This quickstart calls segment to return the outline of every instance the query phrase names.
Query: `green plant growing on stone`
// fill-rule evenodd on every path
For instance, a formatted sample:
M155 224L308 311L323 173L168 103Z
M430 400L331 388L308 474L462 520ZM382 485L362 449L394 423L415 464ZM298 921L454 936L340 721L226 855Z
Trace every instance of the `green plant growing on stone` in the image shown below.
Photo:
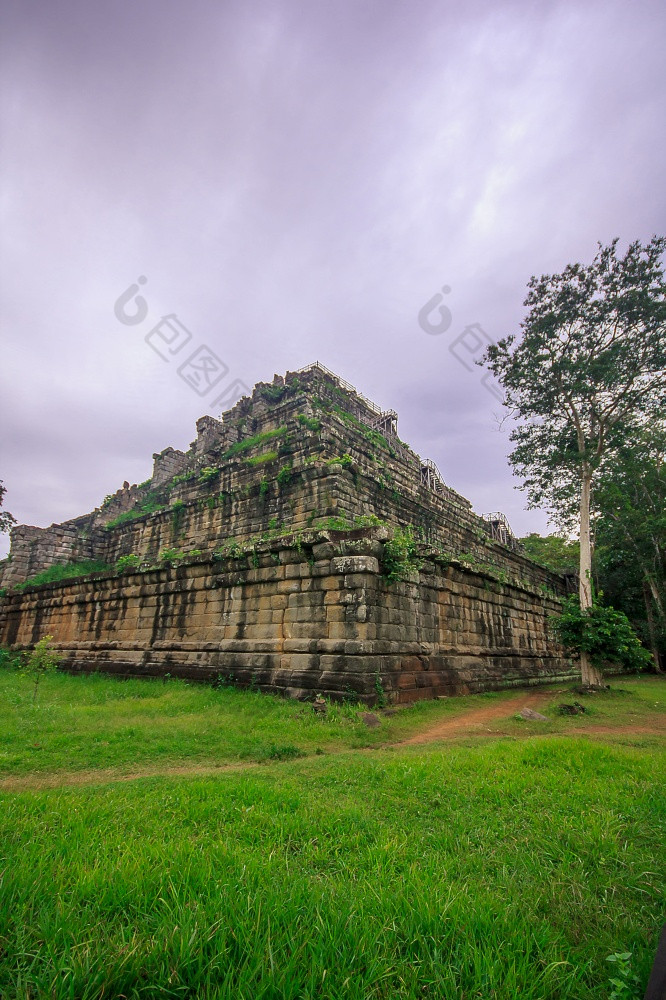
M264 498L269 492L270 485L269 481L267 477L263 477L260 482L259 489L259 495Z
M299 424L300 424L309 430L317 432L321 430L321 421L315 418L312 418L303 413L299 413L296 418Z
M172 532L174 536L175 540L181 532L184 516L185 503L181 500L177 500L171 505L172 517Z
M73 579L94 573L108 571L113 567L99 560L85 560L85 561L54 565L30 578L14 585L14 590L21 592L27 588L33 586Z
M421 563L417 553L417 545L412 528L408 526L403 529L399 528L394 529L393 537L386 541L384 545L383 562L383 573L389 584L408 579L410 574L420 569Z
M382 708L386 707L387 699L379 671L375 673L374 685L376 696L376 703L377 707Z
M222 457L226 459L245 452L258 445L280 437L287 433L287 427L283 426L276 429L265 431L235 443L226 451Z
M166 566L174 564L182 558L182 553L173 548L167 548L160 551L158 558L160 563Z
M600 669L606 661L620 664L628 670L641 670L649 666L652 661L651 655L641 644L624 613L609 606L603 606L595 600L591 607L582 609L578 596L573 595L565 602L561 615L551 616L550 620L559 639L565 647L578 654L586 653L594 667Z
M44 675L56 670L61 659L53 648L53 636L47 635L36 643L34 649L25 658L21 665L21 669L34 680L32 703L36 701L39 683Z
M285 464L279 471L276 478L279 487L285 486L289 484L292 478L293 472L291 466Z
M179 485L179 484L191 481L196 478L196 471L190 471L174 476L171 481L170 485L173 486Z
M278 458L278 452L274 450L270 450L249 458L247 460L247 464L251 466L255 466L264 464L273 461Z
M123 572L137 569L142 561L139 556L135 554L127 554L119 557L115 564L115 567L118 572Z
M204 484L209 483L217 479L220 474L220 468L208 466L202 468L198 477L198 482Z

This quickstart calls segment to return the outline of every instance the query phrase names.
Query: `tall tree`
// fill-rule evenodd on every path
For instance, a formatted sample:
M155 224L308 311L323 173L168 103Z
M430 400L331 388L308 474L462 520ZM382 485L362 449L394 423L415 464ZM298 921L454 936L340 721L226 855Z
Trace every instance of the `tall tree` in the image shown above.
M579 571L579 597L582 610L592 607L590 515L593 483L604 461L632 438L647 421L661 412L666 402L666 287L662 259L666 249L666 238L656 236L644 246L636 241L619 257L616 239L607 247L600 245L591 265L569 264L562 273L530 278L525 306L528 310L520 339L510 336L489 347L483 360L504 387L506 405L517 422L510 436L515 445L509 460L526 488L530 507L546 506L560 523L569 526L577 513L580 548ZM597 686L603 677L585 652L581 653L582 683Z
M645 427L629 445L618 450L601 468L595 490L595 571L600 585L611 602L625 612L651 648L657 670L661 670L661 660L666 656L666 426L662 420Z
M16 520L10 512L6 511L0 510L0 533L8 532L15 523L16 525ZM2 480L0 480L0 507L2 507L6 490Z

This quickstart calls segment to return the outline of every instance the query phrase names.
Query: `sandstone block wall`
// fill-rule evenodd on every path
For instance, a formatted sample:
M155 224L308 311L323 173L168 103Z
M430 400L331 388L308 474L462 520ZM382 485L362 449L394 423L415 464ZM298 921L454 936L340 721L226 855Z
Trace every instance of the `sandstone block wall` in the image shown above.
M349 533L321 533L294 547L265 543L244 556L215 560L202 556L180 566L140 573L100 574L66 584L48 584L6 597L0 605L0 644L26 648L51 633L68 669L76 671L102 670L123 676L172 676L211 681L219 678L297 697L314 697L316 692L336 698L354 695L371 704L382 689L393 702L573 677L576 671L549 635L547 616L559 607L556 600L530 584L504 582L489 573L432 554L407 582L389 584L381 572L384 546L380 531L362 530Z

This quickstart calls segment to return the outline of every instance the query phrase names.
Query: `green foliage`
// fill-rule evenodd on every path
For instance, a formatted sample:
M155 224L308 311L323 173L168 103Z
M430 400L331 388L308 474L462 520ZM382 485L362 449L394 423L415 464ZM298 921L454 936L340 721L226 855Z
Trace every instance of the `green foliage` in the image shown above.
M257 391L260 397L264 398L268 403L275 404L281 402L283 398L294 395L300 388L300 383L299 378L295 377L287 383L283 385L263 385L259 387Z
M213 557L217 559L238 558L244 555L244 549L234 540L229 540L213 553Z
M641 645L626 616L615 609L595 602L590 608L581 609L579 598L573 595L565 602L561 615L551 617L551 622L558 637L564 646L576 653L587 652L595 667L601 667L607 661L621 665L628 670L640 670L646 668L651 662L650 654Z
M546 504L564 524L577 512L582 474L595 474L604 456L626 443L645 415L658 415L666 382L666 290L662 261L666 239L654 237L645 247L633 242L622 259L617 256L617 240L599 249L592 265L569 264L561 274L532 277L525 303L529 310L522 324L522 338L508 337L489 347L484 361L504 387L507 405L518 421L510 436L515 445L510 462L523 481L532 507Z
M417 553L417 545L412 528L408 526L403 529L399 528L394 529L393 536L385 542L383 556L383 573L389 583L407 579L410 574L420 569L421 563Z
M212 482L218 478L221 470L217 467L211 467L207 466L202 468L198 477L198 482L204 484Z
M594 566L598 589L602 589L609 603L626 613L646 645L650 647L657 665L661 661L666 668L666 430L663 420L657 420L642 429L602 467L595 489L595 543Z
M263 432L235 443L223 454L223 459L225 459L238 455L270 440L273 440L282 436L287 433L287 427L283 426L276 429Z
M20 664L20 669L26 673L34 682L32 701L35 702L37 695L39 683L44 675L56 670L61 659L53 648L53 636L46 635L36 643L32 651L25 655Z
M338 464L345 468L351 468L354 464L353 458L347 453L340 456L335 456L327 460L326 463L328 465Z
M170 483L171 486L175 486L185 482L189 482L195 479L197 475L196 471L192 470L174 476L171 480Z
M135 521L149 514L155 513L164 510L166 506L165 502L157 499L152 494L145 501L136 507L120 514L116 517L108 521L104 526L104 530L110 530L121 525Z
M181 551L173 548L166 548L161 550L158 557L158 561L165 566L176 564L183 559L184 555Z
M130 571L138 569L141 563L141 560L139 556L135 554L127 554L119 557L115 564L115 569L120 572Z
M0 533L5 533L10 531L11 527L17 523L13 515L7 511L0 510ZM2 507L6 490L2 480L0 480L0 508Z
M375 675L374 684L376 699L375 703L378 708L384 708L388 702L379 671L377 671Z
M270 450L255 456L247 458L247 464L251 466L256 466L271 462L278 458L278 451Z
M22 591L29 587L49 583L73 579L93 573L111 570L112 566L99 560L84 560L81 561L55 565L14 586L15 590Z
M639 978L632 972L631 965L632 954L628 952L611 954L605 960L615 964L614 974L609 981L613 988L609 996L609 1000L640 1000L643 994Z
M312 431L317 432L321 430L321 421L315 418L312 418L303 413L299 413L296 418L299 424Z
M0 647L0 669L11 669L9 670L19 669L21 664L21 654L5 648Z
M105 496L102 502L101 506L101 510L107 509L112 503L114 499L114 494L110 494Z
M531 533L519 540L523 546L528 557L555 572L572 574L578 572L579 556L579 541L570 541L564 535L552 534L543 537L537 533Z
M268 478L264 477L260 480L259 491L259 496L264 497L269 493L270 484Z
M139 489L144 489L150 486L152 482L152 477L148 479L137 485Z
M279 487L288 485L291 481L293 473L292 467L288 465L284 465L279 471L276 478Z
M332 408L334 413L350 426L361 432L366 439L371 443L386 450L395 457L395 452L391 447L385 437L377 430L373 429L343 408L337 405Z

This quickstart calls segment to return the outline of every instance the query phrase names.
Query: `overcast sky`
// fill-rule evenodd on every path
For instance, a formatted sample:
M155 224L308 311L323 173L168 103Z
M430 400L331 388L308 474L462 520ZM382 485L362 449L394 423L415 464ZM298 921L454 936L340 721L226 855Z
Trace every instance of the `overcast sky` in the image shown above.
M492 340L519 330L528 277L593 259L597 241L642 239L666 231L664 159L666 8L662 2L436 2L432 0L235 0L104 0L4 0L2 19L2 422L0 475L8 489L5 505L21 522L43 526L89 511L124 482L147 479L155 450L189 445L199 415L219 412L213 400L239 380L248 385L319 359L381 405L399 411L399 435L439 466L447 482L470 499L478 512L504 510L518 534L548 527L542 512L528 512L507 465L508 434L496 425L501 407L470 362L479 328ZM229 370L221 382L199 395L178 371L182 359L211 349ZM178 354L163 360L144 338L169 313L193 335ZM141 275L146 317L133 325L117 320L113 304ZM433 312L420 310L437 295Z

